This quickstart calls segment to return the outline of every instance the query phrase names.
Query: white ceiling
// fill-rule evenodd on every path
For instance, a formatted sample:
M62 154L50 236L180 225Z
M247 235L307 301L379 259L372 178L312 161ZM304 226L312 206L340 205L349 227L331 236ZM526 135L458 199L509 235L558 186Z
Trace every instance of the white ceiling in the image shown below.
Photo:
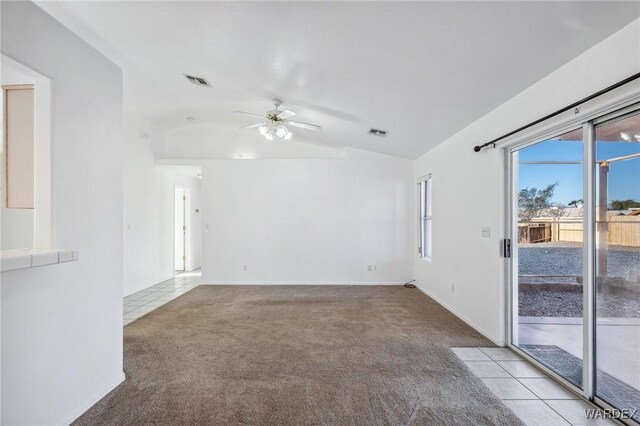
M271 108L271 98L283 98L286 107L298 112L297 120L323 125L322 133L297 130L297 139L355 147L408 158L415 158L640 16L640 2L189 2L124 2L43 2L38 4L122 67L125 80L125 107L166 128L186 126L186 116L196 117L195 123L237 128L255 121L232 113L233 109L261 113ZM183 72L205 77L215 86L211 89L196 87L185 80ZM370 126L390 131L386 138L377 138L366 134Z

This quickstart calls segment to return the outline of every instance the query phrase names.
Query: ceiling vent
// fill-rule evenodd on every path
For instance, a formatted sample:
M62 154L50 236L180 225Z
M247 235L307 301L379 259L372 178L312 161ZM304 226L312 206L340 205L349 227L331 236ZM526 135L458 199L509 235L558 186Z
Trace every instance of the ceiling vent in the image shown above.
M192 83L199 86L210 87L212 87L208 81L205 78L184 74L187 79Z
M377 136L380 137L384 137L387 135L387 131L379 129L371 128L368 133L371 135Z

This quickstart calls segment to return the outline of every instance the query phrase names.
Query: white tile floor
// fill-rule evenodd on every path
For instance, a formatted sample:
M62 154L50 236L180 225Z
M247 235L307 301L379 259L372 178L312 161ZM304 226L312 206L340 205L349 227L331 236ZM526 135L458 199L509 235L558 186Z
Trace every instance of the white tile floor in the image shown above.
M542 372L510 350L503 348L451 348L458 358L464 362L471 372L481 379L486 386L527 425L531 426L578 425L616 425L613 421L601 419L586 419L584 409L595 408L548 377Z
M123 303L123 325L126 325L144 315L163 305L201 284L201 276L200 272L189 272L177 275L173 278L128 296L124 298Z

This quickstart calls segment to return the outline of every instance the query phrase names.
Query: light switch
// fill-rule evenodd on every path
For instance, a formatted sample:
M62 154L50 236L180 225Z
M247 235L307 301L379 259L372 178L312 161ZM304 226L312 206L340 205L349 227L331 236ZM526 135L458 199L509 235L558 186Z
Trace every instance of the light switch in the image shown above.
M491 234L491 228L486 226L483 226L482 229L482 237L486 238L490 238Z

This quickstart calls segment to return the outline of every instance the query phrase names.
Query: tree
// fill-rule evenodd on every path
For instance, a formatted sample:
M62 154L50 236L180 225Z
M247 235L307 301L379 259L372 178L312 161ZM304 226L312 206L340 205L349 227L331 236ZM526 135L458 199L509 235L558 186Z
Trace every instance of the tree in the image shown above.
M611 209L614 210L627 210L631 208L639 208L640 206L640 202L630 199L626 199L628 200L613 200L611 203Z
M558 218L565 216L566 212L566 207L568 207L561 203L555 203L547 210L548 214L553 217L557 219Z
M556 182L542 189L532 188L525 188L519 191L518 199L519 215L520 220L525 221L529 221L534 217L539 216L542 211L546 209L550 209L554 206L551 202L555 189L560 183Z
M570 207L579 208L583 206L584 204L583 198L578 200L573 200L570 202L569 202L567 206Z

